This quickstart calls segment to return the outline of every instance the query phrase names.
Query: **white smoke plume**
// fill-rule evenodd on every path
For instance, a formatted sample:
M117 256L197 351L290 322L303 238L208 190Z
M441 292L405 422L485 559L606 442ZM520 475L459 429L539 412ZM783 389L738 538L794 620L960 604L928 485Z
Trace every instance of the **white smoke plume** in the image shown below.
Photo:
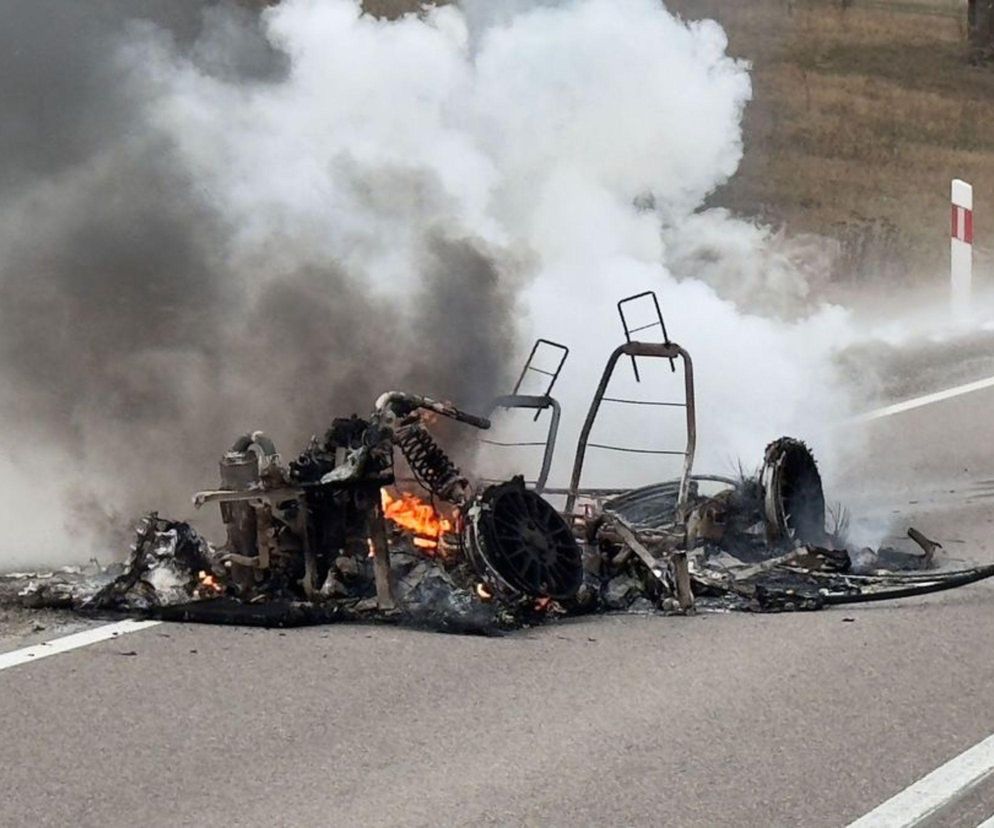
M157 504L188 517L180 505L191 490L208 483L225 441L248 428L265 427L293 446L337 416L368 408L376 392L398 384L474 407L506 386L535 335L562 341L574 348L558 393L567 411L555 483L562 483L578 425L603 363L622 335L614 303L630 294L652 289L660 296L671 337L693 353L698 381L699 469L724 472L759 461L764 443L783 432L810 437L827 460L838 453L827 429L850 405L832 355L853 337L843 309L814 307L799 255L772 252L770 231L700 205L736 171L742 155L741 116L751 94L748 65L727 56L724 31L712 21L684 22L655 0L570 0L497 4L472 0L387 22L364 14L357 0L285 0L256 17L223 5L203 6L191 33L164 25L154 14L130 21L108 41L124 110L116 131L53 173L33 174L0 195L0 251L10 254L0 273L0 300L25 323L51 326L53 310L68 314L58 344L45 345L14 370L24 340L0 342L12 392L2 399L18 442L35 427L36 443L57 456L57 477L125 514ZM634 409L604 417L605 442L656 447L679 444L679 421L662 422L658 409ZM591 461L587 482L609 484L667 477L672 467L603 454ZM632 388L627 364L618 394L672 399L679 388L665 366L645 366L643 388ZM22 491L39 454L28 450L4 474L5 488ZM66 300L97 290L129 323ZM155 232L128 248L128 219L153 221ZM6 544L19 555L40 541L23 533ZM53 444L50 431L67 422L73 439ZM25 292L26 273L56 274ZM36 554L56 554L51 537Z

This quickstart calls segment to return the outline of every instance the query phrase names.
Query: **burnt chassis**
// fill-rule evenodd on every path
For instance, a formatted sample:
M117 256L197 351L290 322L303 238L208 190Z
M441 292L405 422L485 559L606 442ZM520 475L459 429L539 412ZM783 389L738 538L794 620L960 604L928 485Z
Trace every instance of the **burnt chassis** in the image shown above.
M16 583L15 604L69 606L85 612L135 611L166 619L275 626L346 620L379 620L423 625L433 629L491 634L545 618L549 607L570 613L617 609L689 612L698 606L765 611L793 610L921 595L994 577L994 565L956 571L929 571L937 544L910 528L908 534L926 553L918 556L892 549L850 551L826 530L824 496L816 463L802 442L782 437L767 446L760 475L735 479L693 472L697 441L693 362L686 350L669 340L652 293L619 302L627 340L611 353L580 431L569 486L559 489L547 485L562 411L552 394L569 349L542 339L536 343L512 394L496 399L491 407L550 413L546 440L524 444L543 448L541 465L530 489L523 479L469 482L427 432L426 412L486 429L491 422L429 398L394 392L381 395L370 418L336 419L327 433L287 466L261 431L242 436L221 460L222 488L197 494L195 504L219 503L229 538L222 548L213 547L188 524L149 514L139 525L129 562L112 581L55 577L41 585ZM436 554L419 553L414 536L394 526L389 538L381 498L383 487L397 482L393 464L399 449L417 483L458 509L454 531L437 536ZM671 450L594 443L590 437L604 403L683 407L686 441ZM635 489L597 488L581 485L588 449L680 457L683 465L677 478ZM628 357L640 383L639 359L666 360L675 375L681 363L684 398L676 401L630 400L606 396L621 358ZM635 342L623 311L625 303L651 297L664 342ZM560 351L554 371L532 365L540 346ZM524 376L536 372L549 380L541 394L522 394ZM564 497L566 508L558 512L542 495ZM705 494L706 482L722 486L718 494Z
M368 542L378 610L389 612L397 607L387 528L380 500L381 489L394 483L393 455L398 448L418 481L432 496L456 505L456 532L442 541L441 553L468 563L489 592L509 601L532 597L552 598L581 608L588 575L602 580L635 566L654 583L644 591L669 609L689 612L695 607L695 591L761 598L759 608L812 608L828 603L881 599L950 588L994 575L994 566L944 574L847 575L825 531L825 505L817 466L804 444L786 437L769 445L758 480L748 481L693 473L697 442L694 367L690 353L669 339L655 293L646 292L617 303L626 338L609 356L580 432L568 488L548 487L562 410L552 393L570 350L546 339L537 341L511 394L494 400L487 419L428 398L393 392L381 396L370 419L336 420L322 444L315 444L288 468L282 464L271 443L259 432L241 438L221 462L222 489L197 494L195 504L220 503L229 538L218 561L241 596L248 599L260 584L271 598L275 574L300 586L308 602L324 601L331 571L328 548L345 557L365 557ZM542 462L534 481L468 481L429 434L422 414L428 412L487 430L490 416L499 409L550 412L546 440L526 443L487 442L494 446L542 446ZM686 440L674 449L648 449L591 442L593 427L604 403L684 408ZM635 489L590 488L580 485L588 449L682 458L679 478ZM635 400L606 396L621 358L629 357L636 381L641 382L639 359L667 360L674 374L682 366L683 400ZM759 550L758 556L715 569L708 549L735 535L747 536ZM629 326L625 307L638 300L651 300L656 320L640 327ZM807 577L807 597L796 600L793 586L757 584L757 577L796 578ZM533 361L542 346L560 352L554 371L538 368ZM545 375L549 381L541 394L521 394L526 375ZM731 511L728 498L703 496L703 483L718 483L739 502ZM632 334L658 326L664 342L633 341ZM543 497L564 496L566 506L559 514ZM748 528L763 525L762 541ZM737 527L724 525L730 514Z

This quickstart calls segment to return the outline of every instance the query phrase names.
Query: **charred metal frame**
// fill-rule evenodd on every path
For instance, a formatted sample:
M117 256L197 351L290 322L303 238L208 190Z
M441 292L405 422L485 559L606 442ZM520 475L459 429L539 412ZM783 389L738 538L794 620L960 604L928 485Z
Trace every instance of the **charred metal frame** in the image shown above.
M550 422L546 439L542 441L503 442L486 439L480 439L484 444L502 447L535 447L544 446L543 459L537 479L530 485L540 495L545 489L552 466L561 416L561 406L557 400L548 396L540 396L513 394L500 397L493 401L489 416L498 409L519 409L536 410L536 419L546 409L551 410Z
M624 298L617 303L617 307L627 343L633 343L632 335L639 332L657 327L661 330L664 344L671 344L659 302L655 291L650 290ZM655 312L657 320L653 322L630 329L625 312L625 306L644 298L651 298ZM630 358L636 382L641 382L636 359L634 355ZM670 358L671 369L675 373L676 369L675 360Z
M579 438L565 509L567 515L573 511L578 496L581 492L580 483L587 447L632 453L683 456L684 460L678 495L678 509L686 504L696 448L696 414L694 388L693 364L689 353L673 342L662 343L626 342L615 349L608 361L590 407ZM687 441L685 451L639 449L590 443L589 439L601 405L605 401L623 404L682 407L686 410ZM678 358L682 360L684 368L685 399L684 403L674 402L639 401L605 397L619 359L628 355L634 361L638 357L668 359L672 363Z
M514 387L511 395L518 395L522 385L529 371L550 377L549 383L541 397L548 397L557 381L570 352L568 347L559 343L539 337L535 343ZM559 363L554 371L548 371L533 366L532 363L541 345L545 345L562 352Z
M553 461L561 416L561 407L558 401L551 396L552 390L558 380L570 352L567 346L540 337L535 343L510 395L499 397L492 402L488 418L498 409L523 409L536 411L533 421L537 421L544 410L551 410L549 429L545 441L521 441L505 442L486 439L480 439L484 444L501 447L544 447L543 459L537 479L528 483L534 491L540 494L545 491ZM524 395L519 392L528 372L535 372L549 377L549 382L542 395ZM542 345L550 347L561 352L560 359L554 371L549 371L532 366L535 357Z

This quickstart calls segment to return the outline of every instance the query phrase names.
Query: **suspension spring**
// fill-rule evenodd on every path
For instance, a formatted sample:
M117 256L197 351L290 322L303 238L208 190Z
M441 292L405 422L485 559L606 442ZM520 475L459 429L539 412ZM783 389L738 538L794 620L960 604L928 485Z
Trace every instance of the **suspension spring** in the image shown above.
M426 429L420 420L395 429L393 439L400 449L413 473L420 483L433 494L448 501L458 486L464 482L458 468Z

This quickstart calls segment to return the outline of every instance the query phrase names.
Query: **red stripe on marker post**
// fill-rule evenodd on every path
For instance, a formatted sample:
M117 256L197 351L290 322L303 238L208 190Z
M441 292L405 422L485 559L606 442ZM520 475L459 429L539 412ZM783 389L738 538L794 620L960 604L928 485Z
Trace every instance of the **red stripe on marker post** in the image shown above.
M951 237L967 244L973 244L973 211L959 205L953 204L952 208Z

